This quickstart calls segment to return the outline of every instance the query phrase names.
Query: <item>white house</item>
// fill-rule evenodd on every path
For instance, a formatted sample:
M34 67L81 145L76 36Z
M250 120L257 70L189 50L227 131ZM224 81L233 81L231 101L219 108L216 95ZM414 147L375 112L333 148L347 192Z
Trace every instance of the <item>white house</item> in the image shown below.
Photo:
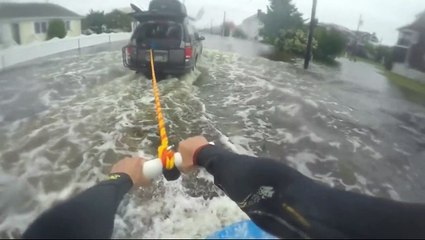
M67 32L67 36L76 36L81 35L81 20L83 17L61 6L49 3L0 3L0 45L7 46L18 44L27 44L36 41L42 41L46 40L46 35L49 21L55 19L60 19L64 21Z
M254 16L249 17L242 22L239 27L243 32L247 35L248 39L255 40L261 40L261 36L259 36L259 32L262 27L263 27L263 23L260 21L259 17L262 12L260 11L262 10L258 10L257 14L253 15Z
M399 33L399 37L397 42L393 49L394 55L394 63L392 71L400 75L402 75L412 79L415 79L425 84L425 10L423 12L417 15L413 23L405 26L398 29Z

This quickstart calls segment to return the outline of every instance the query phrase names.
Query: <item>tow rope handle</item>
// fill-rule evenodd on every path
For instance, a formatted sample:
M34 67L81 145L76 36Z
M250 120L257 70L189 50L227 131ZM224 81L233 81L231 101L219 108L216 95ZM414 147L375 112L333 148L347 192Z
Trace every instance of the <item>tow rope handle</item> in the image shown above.
M164 168L161 160L158 158L149 161L145 161L143 167L143 174L147 179L151 180L156 178L163 174L165 178L169 181L176 180L180 175L180 173L178 169L181 165L182 163L182 158L180 153L176 152L175 154L174 152L174 160L175 166L171 171ZM172 171L177 171L178 175L174 172Z
M157 116L159 133L160 135L160 145L158 148L158 157L157 159L145 162L143 168L143 172L146 177L150 179L157 177L162 173L167 180L171 181L175 180L179 178L181 174L177 167L181 166L182 159L180 154L171 150L171 147L168 146L168 139L166 131L164 119L162 114L160 101L159 96L159 92L157 84L154 63L154 56L153 51L154 50L150 49L150 62L152 77L152 86L155 99L155 108Z

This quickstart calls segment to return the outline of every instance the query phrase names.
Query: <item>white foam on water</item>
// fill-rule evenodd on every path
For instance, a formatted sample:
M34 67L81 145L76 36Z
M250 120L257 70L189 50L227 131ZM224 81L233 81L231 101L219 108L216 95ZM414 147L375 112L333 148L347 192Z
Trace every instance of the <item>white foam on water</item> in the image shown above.
M352 143L353 147L353 152L357 152L357 150L361 145L360 141L358 137L352 137L348 136L347 139L348 142Z
M284 105L283 104L276 107L281 111L285 113L291 117L294 117L300 110L301 108L302 107L296 104Z
M209 182L210 183L214 183L214 177L210 174L204 169L200 169L196 177L200 179L203 179Z
M0 156L4 161L0 168L0 192L7 192L8 198L0 198L0 217L0 235L18 237L32 220L59 200L63 200L103 180L114 162L125 155L140 155L148 159L155 158L158 138L151 82L144 77L122 70L119 52L106 52L67 58L68 65L37 76L48 86L39 96L42 103L50 108L33 118L23 118L9 123L0 129L13 144L0 145ZM255 156L258 151L258 146L264 139L280 146L292 145L293 149L284 156L295 169L312 178L332 186L341 186L348 190L357 190L372 195L368 188L370 181L359 173L354 173L356 181L353 185L346 184L330 170L319 175L313 166L332 165L339 161L338 155L310 149L298 143L304 139L319 146L324 145L339 149L351 142L354 152L365 152L378 159L383 157L376 146L363 144L364 137L370 136L375 143L380 141L363 129L344 129L343 120L351 114L352 109L340 111L340 104L324 93L318 94L312 83L291 73L290 65L257 58L244 59L235 54L206 50L200 65L201 71L197 70L180 79L173 78L158 82L164 114L171 133L184 135L204 133L217 138L220 144L237 153ZM134 191L126 196L119 209L115 223L114 238L203 238L225 226L248 218L237 205L212 185L214 178L203 169L194 176L187 176L174 182L165 182L161 178L150 188ZM310 110L316 121L324 121L327 132L315 131L314 126L299 126L299 119L308 116ZM286 122L295 126L286 128L273 126L269 118L277 111L284 113ZM192 191L196 191L202 187L220 196L193 197ZM185 187L185 181L206 182L201 186ZM395 189L389 183L386 190L393 198L397 197ZM334 132L341 138L328 139L326 135ZM202 74L208 75L208 80L202 79L198 85L198 77ZM236 109L231 112L219 113L223 108ZM175 136L176 140L186 136ZM229 129L231 124L235 125L234 129Z
M382 154L381 154L375 150L370 146L365 146L361 149L364 151L370 152L371 153L370 156L372 159L379 160L383 158Z
M406 156L411 156L411 154L407 152L396 146L395 148L394 146L394 150Z
M401 197L400 196L395 190L393 186L392 187L389 183L385 183L381 185L383 186L387 189L388 193L392 199L397 201L401 201Z
M241 145L237 143L233 143L230 138L224 135L221 135L219 140L222 143L232 151L239 154L254 156L253 152L247 149L246 149ZM238 139L238 137L235 138Z
M139 205L134 204L138 201L135 199L125 206L121 208L123 214L117 218L117 221L126 221L126 225L124 229L127 228L129 232L120 231L120 224L117 224L117 230L113 237L118 238L122 238L129 235L144 238L203 238L225 226L241 220L248 219L245 213L243 213L235 203L226 197L217 197L210 200L205 200L201 198L195 198L188 196L182 192L177 192L176 188L171 189L167 189L167 193L173 193L163 198L165 199L152 199ZM144 225L145 221L149 223Z
M311 99L304 99L304 102L311 106L315 108L319 108L319 107L318 103Z
M305 126L303 126L298 130L302 130L296 135L292 134L288 129L282 128L275 129L279 136L276 140L276 143L281 144L289 143L294 144L298 143L301 140L307 138L311 140L311 141L315 143L319 143L324 142L324 139L318 136L312 131Z
M336 142L329 142L329 145L338 149L340 148L341 144L342 143Z

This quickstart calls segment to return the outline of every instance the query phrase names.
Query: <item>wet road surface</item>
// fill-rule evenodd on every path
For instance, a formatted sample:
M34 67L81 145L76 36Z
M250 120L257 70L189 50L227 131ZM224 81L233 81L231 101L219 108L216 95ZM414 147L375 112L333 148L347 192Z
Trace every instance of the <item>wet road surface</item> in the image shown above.
M164 114L167 120L170 142L175 143L189 136L203 134L219 145L239 153L279 159L308 176L331 186L372 195L406 201L421 202L425 197L425 99L391 84L371 65L342 58L337 68L313 63L309 71L303 71L301 61L292 64L271 61L257 56L270 50L267 46L239 40L207 36L204 54L196 71L180 79L171 78L159 83ZM154 157L159 140L156 130L156 123L151 84L149 80L122 67L120 49L124 42L60 54L30 62L0 74L0 237L19 237L29 223L54 203L83 190L104 179L113 164L123 156L137 154L150 158ZM248 217L214 185L210 176L202 170L170 183L161 179L148 189L135 191L127 195L120 207L116 219L114 237L148 238L173 237L204 237L224 226Z

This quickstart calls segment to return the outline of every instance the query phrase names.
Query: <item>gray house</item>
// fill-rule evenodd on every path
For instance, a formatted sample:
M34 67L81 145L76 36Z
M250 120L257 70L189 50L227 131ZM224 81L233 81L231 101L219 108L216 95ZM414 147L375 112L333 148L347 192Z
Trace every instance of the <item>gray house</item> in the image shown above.
M0 45L6 46L10 45L19 44L25 45L34 41L42 41L46 40L46 35L48 27L48 22L53 19L60 19L64 21L67 32L67 36L77 36L81 34L81 20L83 17L59 5L48 3L0 3Z
M415 21L408 25L402 27L398 29L399 33L399 38L395 47L395 51L401 55L397 60L406 63L407 66L423 72L425 72L425 11L416 16Z

